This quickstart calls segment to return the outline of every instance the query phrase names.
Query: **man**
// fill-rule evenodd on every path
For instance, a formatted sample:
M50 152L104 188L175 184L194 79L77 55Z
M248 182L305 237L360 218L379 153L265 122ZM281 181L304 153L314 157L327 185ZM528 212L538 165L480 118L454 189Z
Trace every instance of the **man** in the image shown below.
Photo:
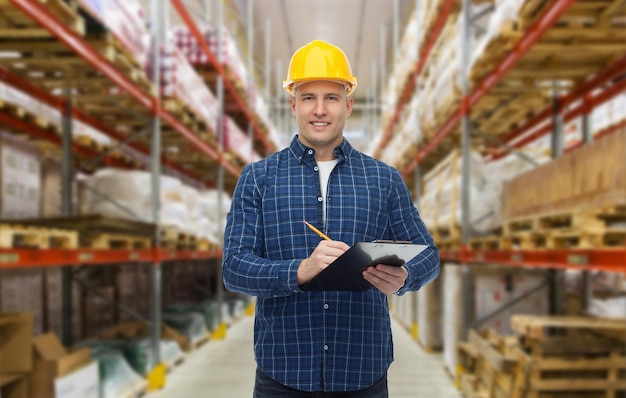
M254 348L257 367L254 398L307 397L387 397L387 370L394 358L387 295L414 291L436 278L439 272L439 253L413 204L411 195L397 170L357 151L342 137L345 121L352 111L354 100L351 95L357 84L344 51L322 40L315 40L297 50L292 57L284 87L291 95L290 106L298 125L298 134L293 138L289 147L244 168L234 193L225 231L223 266L224 283L228 290L257 296ZM363 278L373 286L364 292L335 291L305 292L300 288L357 242L376 239L401 240L428 245L427 249L401 267L380 264L363 272ZM333 240L322 239L303 224L304 219L320 229Z

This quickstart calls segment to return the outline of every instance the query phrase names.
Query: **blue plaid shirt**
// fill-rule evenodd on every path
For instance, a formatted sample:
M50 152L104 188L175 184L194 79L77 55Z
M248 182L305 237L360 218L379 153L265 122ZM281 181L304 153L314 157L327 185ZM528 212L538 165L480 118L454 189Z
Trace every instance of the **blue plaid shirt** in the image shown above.
M352 245L360 241L371 241L376 239L405 240L430 246L415 259L404 264L410 274L399 294L417 289L436 278L439 272L439 254L412 201L411 195L397 170L354 149L346 140L333 151L339 162L331 173L327 189L326 222L323 226L321 189L314 150L301 144L296 135L289 147L262 160L246 166L243 170L234 193L226 224L223 261L223 279L228 290L259 297L256 304L254 350L257 363L264 372L280 383L304 391L351 391L369 387L385 373L393 360L393 348L387 296L374 288L361 292L303 292L295 282L299 263L311 254L321 239L302 223L308 220L331 238Z

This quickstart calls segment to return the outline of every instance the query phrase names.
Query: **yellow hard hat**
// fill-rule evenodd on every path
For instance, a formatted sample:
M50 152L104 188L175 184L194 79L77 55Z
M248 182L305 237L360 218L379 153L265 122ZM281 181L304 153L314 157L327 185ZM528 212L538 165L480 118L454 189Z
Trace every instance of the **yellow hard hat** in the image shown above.
M287 79L283 83L283 87L290 95L294 95L293 89L297 83L319 80L327 80L334 81L346 85L349 97L357 86L357 79L353 76L349 62L344 52L338 47L321 40L314 40L298 49L293 55L289 64Z

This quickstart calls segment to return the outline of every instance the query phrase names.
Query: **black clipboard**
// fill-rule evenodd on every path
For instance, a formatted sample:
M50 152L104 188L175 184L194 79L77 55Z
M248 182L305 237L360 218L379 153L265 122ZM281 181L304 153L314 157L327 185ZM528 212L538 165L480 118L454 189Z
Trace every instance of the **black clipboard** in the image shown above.
M376 241L372 242L359 242L353 246L310 281L300 286L303 291L365 291L373 286L363 278L362 273L367 267L382 264L401 266L416 256L428 247L427 245L412 244L411 242Z

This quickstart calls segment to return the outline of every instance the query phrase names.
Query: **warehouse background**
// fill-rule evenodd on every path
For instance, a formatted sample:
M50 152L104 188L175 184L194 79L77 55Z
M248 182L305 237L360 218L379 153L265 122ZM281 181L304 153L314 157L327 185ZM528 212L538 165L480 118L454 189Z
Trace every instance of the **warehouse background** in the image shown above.
M283 148L296 131L281 84L292 52L312 39L321 38L345 49L359 82L356 108L346 127L346 136L356 147L400 169L442 254L441 276L419 292L389 299L394 322L410 334L414 346L441 359L439 365L464 397L626 397L626 130L626 0L541 0L249 1L0 0L0 395L4 397L133 397L167 386L167 379L207 346L229 338L229 328L254 313L254 298L226 293L220 280L221 238L230 197L243 166ZM68 386L85 389L75 396Z

